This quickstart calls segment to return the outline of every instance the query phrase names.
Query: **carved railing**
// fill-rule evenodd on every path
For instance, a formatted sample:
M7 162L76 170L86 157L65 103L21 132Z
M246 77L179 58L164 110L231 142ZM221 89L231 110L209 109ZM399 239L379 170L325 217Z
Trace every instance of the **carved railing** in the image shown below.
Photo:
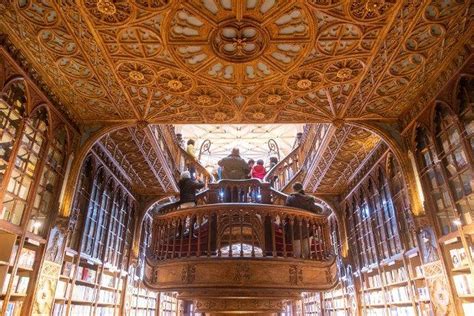
M208 198L208 202L213 204L216 203L250 203L271 204L271 196L270 183L266 183L262 182L258 179L247 179L245 180L221 180L218 182L209 184Z
M169 212L165 214L155 214L153 219L152 240L147 251L147 259L153 266L163 261L196 258L240 258L244 257L253 259L266 258L273 258L300 259L318 261L328 261L333 255L327 216L313 213L289 207L271 205L247 204L209 204L186 209ZM294 250L295 240L300 240L306 250L299 253Z
M300 164L301 158L301 145L298 145L285 157L274 166L265 176L264 181L271 183L272 187L278 190L283 190L301 168Z
M158 140L159 138L159 143L160 147L166 148L166 152L168 153L167 158L171 167L174 171L176 179L178 179L181 172L188 169L191 164L194 166L196 177L201 179L206 185L209 183L214 182L214 176L197 160L189 154L181 147L177 138L171 125L155 126L155 133Z

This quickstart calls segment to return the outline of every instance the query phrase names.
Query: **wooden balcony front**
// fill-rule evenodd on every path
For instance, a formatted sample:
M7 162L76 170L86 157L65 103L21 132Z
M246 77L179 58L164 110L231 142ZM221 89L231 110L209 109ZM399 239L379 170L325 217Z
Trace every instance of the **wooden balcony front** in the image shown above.
M330 236L327 216L285 206L270 204L276 197L271 195L271 189L264 183L259 186L255 181L224 181L209 188L201 197L203 200L215 202L185 209L177 209L175 205L168 206L154 215L151 239L146 255L145 281L148 286L161 291L178 291L183 298L193 299L201 312L216 312L233 310L228 304L232 300L239 300L238 310L245 310L255 312L277 312L279 306L284 306L284 301L298 296L304 291L318 291L330 289L335 285L337 278L336 266ZM226 199L240 203L218 203ZM269 204L254 203L255 199Z

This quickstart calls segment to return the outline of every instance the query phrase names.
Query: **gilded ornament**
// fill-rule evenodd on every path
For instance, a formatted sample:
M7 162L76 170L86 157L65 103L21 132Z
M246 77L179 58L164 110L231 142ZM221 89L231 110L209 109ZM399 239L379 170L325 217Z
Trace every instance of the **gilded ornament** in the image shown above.
M217 55L223 59L235 63L242 63L254 60L259 57L268 41L268 37L265 30L261 28L258 24L250 20L234 21L232 20L219 26L211 35L212 48Z
M99 0L97 3L97 8L99 11L100 12L107 15L112 15L116 13L117 11L117 10L112 0Z
M175 80L173 79L174 80L169 80L167 83L168 88L169 88L174 91L179 91L183 86L183 85L179 80Z
M129 72L129 76L132 80L136 81L140 81L144 79L144 74L141 72L134 70L133 70Z
M336 74L337 78L341 79L343 81L349 80L351 78L352 74L352 70L349 68L343 68L339 70L338 70Z

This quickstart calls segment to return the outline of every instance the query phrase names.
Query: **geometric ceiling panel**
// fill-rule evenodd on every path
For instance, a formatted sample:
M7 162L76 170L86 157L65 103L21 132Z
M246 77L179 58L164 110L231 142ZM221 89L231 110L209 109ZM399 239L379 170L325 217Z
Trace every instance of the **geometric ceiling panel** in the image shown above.
M49 0L16 0L0 3L0 29L33 66L73 120L80 122L143 120L153 123L247 123L333 122L339 120L398 119L429 87L423 83L453 63L457 51L472 40L473 28L469 1L449 0L391 0L381 1L349 0L345 1L249 0L236 1L224 0L83 0L58 2Z

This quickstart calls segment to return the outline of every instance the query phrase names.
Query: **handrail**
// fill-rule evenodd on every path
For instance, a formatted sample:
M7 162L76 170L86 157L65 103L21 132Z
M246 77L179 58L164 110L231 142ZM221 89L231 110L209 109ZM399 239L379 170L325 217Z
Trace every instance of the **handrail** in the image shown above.
M147 257L148 263L155 266L163 262L185 258L213 257L218 258L246 258L259 259L263 258L270 259L280 258L319 261L326 261L333 257L328 216L289 207L276 205L229 203L227 204L211 204L154 215L152 230L152 240L147 251Z
M176 157L178 163L177 167L179 172L186 170L188 163L192 163L195 168L197 178L201 178L206 185L215 181L214 177L205 167L201 165L199 161L193 157L185 150L179 146L178 153L178 157Z
M156 127L158 133L161 138L165 140L166 144L171 156L173 156L168 159L173 160L169 162L175 169L174 171L176 179L178 179L181 172L187 169L187 162L192 161L194 166L196 170L196 176L201 178L206 185L211 182L215 182L214 177L205 167L200 164L200 162L190 155L186 150L181 147L176 136L173 130L171 125L161 126L161 125Z
M269 170L269 171L264 178L264 182L270 182L274 188L279 189L283 188L286 184L290 182L294 175L300 170L301 150L302 146L298 145L285 157Z

